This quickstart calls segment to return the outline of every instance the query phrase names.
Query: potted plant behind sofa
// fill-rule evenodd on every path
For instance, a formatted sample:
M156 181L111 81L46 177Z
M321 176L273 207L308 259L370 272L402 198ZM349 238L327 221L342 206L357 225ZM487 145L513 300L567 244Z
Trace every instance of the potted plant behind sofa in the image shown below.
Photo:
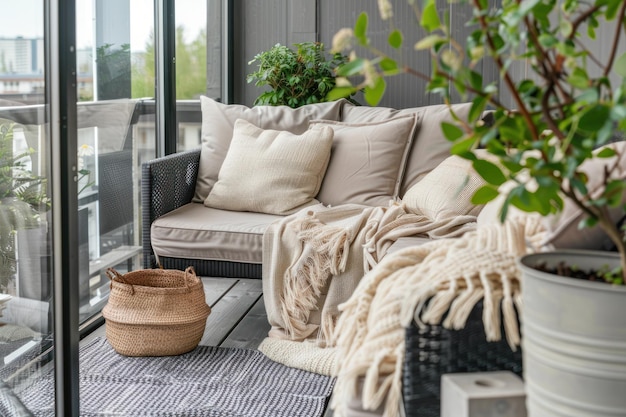
M335 86L335 69L340 65L347 62L347 57L339 53L332 53L328 59L324 48L324 44L319 42L305 42L294 44L296 51L278 43L270 49L257 54L248 64L258 64L257 70L247 76L247 83L254 82L256 86L267 86L271 89L260 94L255 101L253 105L285 105L294 108L304 105L326 101L326 96Z
M430 53L433 70L427 74L408 67L374 47L367 35L368 16L361 13L353 29L342 29L335 37L332 50L339 51L355 45L370 52L371 58L355 57L338 71L354 83L333 89L332 98L364 88L365 99L373 106L385 92L385 77L407 73L428 81L428 90L442 94L448 102L453 91L464 97L472 96L472 115L478 115L488 108L493 110L494 124L442 123L442 131L454 143L451 152L473 161L473 167L488 183L473 195L473 203L484 204L500 197L503 201L500 219L504 220L511 207L549 217L565 210L570 219L582 219L581 227L600 227L616 248L616 252L555 252L522 257L524 310L522 315L525 376L529 416L587 416L620 415L626 408L626 285L626 253L625 230L621 222L626 212L626 142L610 143L623 138L626 131L626 55L617 54L619 44L625 42L626 2L619 0L565 1L531 0L519 1L503 0L500 7L492 7L487 0L471 0L473 33L465 40L454 40L449 23L441 18L435 0L426 0L423 5L408 1L427 35L415 43L416 53ZM500 73L500 81L515 103L510 107L502 102L498 83L485 84L474 66L490 60ZM611 32L607 58L601 61L595 56L604 44L595 38L597 29L610 27L612 21L615 25ZM392 26L387 43L396 50L404 43L403 34ZM394 10L389 0L378 0L382 20L392 19ZM558 276L558 268L583 273L584 280ZM514 80L511 69L518 65L528 70L529 76ZM497 161L479 159L473 151L484 147ZM590 282L587 277L594 274L609 282ZM353 81L363 75L360 83Z

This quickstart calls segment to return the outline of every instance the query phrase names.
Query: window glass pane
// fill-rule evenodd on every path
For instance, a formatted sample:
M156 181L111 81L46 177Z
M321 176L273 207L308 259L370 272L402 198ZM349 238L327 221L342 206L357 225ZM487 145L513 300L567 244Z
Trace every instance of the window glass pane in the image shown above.
M109 291L109 281L105 273L107 268L113 267L121 273L141 267L140 202L139 190L141 163L154 157L154 47L151 43L153 28L153 2L142 0L77 0L77 67L79 71L78 98L78 202L80 278L79 292L81 322L98 313L106 303Z
M216 53L219 58L219 49L220 41L207 33L209 27L219 35L220 2L211 0L175 0L176 50L176 88L178 131L178 140L177 147L178 151L196 148L200 145L201 125L199 99L201 95L209 95L208 90L218 98L219 85L220 59L207 60L207 47L208 41L218 49L211 52ZM211 8L209 13L207 7Z
M51 357L46 353L52 344L52 335L51 210L48 193L49 165L49 144L44 114L45 110L44 13L42 0L23 0L4 8L0 16L0 169L0 257L0 386L8 386L9 390L0 390L0 415L13 415L14 398L19 398L21 390L37 378L40 370L52 367Z

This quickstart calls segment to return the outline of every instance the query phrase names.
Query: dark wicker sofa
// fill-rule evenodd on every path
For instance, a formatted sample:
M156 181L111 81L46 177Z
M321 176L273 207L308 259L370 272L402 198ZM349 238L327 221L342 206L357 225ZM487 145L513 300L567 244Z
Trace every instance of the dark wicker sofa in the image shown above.
M446 373L508 370L522 376L522 354L520 349L513 352L506 342L485 342L482 320L482 305L478 304L472 312L465 328L461 330L449 330L439 326L411 327L406 330L406 352L403 371L403 395L407 417L438 417L440 410L440 377ZM143 242L144 268L157 267L150 243L150 225L155 218L192 201L200 155L199 149L163 157L143 164L142 171ZM201 276L261 278L261 265L232 262L160 257L161 265L166 268L183 269L192 264Z
M521 350L513 352L506 341L486 342L482 319L482 305L478 304L472 313L465 328L461 330L447 330L440 326L411 327L406 330L406 351L403 375L403 399L407 416L439 416L440 378L445 373L508 370L520 375L522 371ZM197 178L201 163L201 150L197 149L160 158L144 163L142 167L142 229L144 268L153 268L158 266L152 249L151 232L152 223L158 218L193 201ZM158 259L163 268L183 269L192 265L200 276L224 277L261 278L262 268L261 264L215 260L174 258L160 255ZM431 158L431 163L438 163Z

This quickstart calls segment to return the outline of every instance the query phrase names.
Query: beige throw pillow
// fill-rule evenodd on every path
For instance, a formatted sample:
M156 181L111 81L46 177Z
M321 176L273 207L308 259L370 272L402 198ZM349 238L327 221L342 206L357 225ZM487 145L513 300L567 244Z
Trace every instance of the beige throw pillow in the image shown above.
M401 197L424 176L449 156L452 143L446 139L441 130L441 122L446 121L453 121L450 110L451 109L463 120L467 120L472 103L460 103L450 105L432 105L401 109L396 109L381 107L353 106L345 105L341 121L348 123L366 123L377 122L407 115L415 115L418 127L415 131L411 147L408 154L405 171L401 182L399 194Z
M220 168L228 151L233 132L235 121L239 119L244 119L263 129L285 130L295 134L301 134L308 129L309 120L322 118L334 120L338 120L343 106L348 100L341 100L333 102L312 104L293 109L286 106L257 106L250 108L244 105L232 104L223 104L205 96L201 96L202 125L201 134L201 153L195 193L193 201L198 202L204 201L217 180Z
M334 130L334 138L329 165L317 198L322 203L333 206L350 203L374 206L388 206L390 200L397 200L400 183L404 169L406 157L416 126L415 115L410 115L380 122L353 124L322 120L311 121L311 130L317 130L329 127Z
M472 167L472 161L454 155L448 157L408 190L402 200L410 212L424 215L433 220L440 220L456 216L465 215L477 216L482 209L482 205L474 205L471 201L473 194L486 183L482 178Z
M319 203L314 198L318 191L328 164L333 138L333 131L330 127L307 131L299 136L286 131L272 130L264 130L242 119L235 121L233 137L226 156L219 172L218 179L212 188L204 203L208 207L237 211L247 211L281 215L290 214L308 205Z

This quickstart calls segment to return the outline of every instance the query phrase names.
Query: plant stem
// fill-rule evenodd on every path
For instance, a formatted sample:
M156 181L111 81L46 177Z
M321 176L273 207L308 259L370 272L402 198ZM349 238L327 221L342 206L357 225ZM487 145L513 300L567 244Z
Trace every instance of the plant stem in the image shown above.
M604 76L607 77L613 65L614 60L616 55L620 37L622 29L622 25L624 21L624 17L626 13L626 2L623 1L619 13L617 22L622 22L622 24L618 23L616 26L616 30L614 38L611 49L610 57L604 70Z
M561 187L561 191L578 207L589 217L592 218L597 219L599 227L606 233L609 238L615 245L620 256L621 273L624 283L626 283L626 243L623 238L623 234L619 230L617 225L612 221L610 215L605 207L602 208L598 207L595 209L585 204L573 190L569 188L567 189Z
M497 107L509 110L507 107L492 95L486 94L483 92L475 89L469 85L465 84L464 86L468 91L484 98L488 99L490 103ZM427 75L408 66L403 66L403 72L411 75L426 81L430 81L432 79ZM436 75L440 75L446 77L450 81L454 81L453 77L449 74L445 72L441 71L437 71Z
M513 97L519 109L518 109L526 121L528 126L531 131L533 138L537 139L539 138L539 134L530 114L519 94L511 77L500 56L496 51L495 43L488 29L488 25L483 14L484 10L481 5L480 0L472 0L478 13L477 12L479 22L488 42L492 57L498 68L505 82L509 91Z

